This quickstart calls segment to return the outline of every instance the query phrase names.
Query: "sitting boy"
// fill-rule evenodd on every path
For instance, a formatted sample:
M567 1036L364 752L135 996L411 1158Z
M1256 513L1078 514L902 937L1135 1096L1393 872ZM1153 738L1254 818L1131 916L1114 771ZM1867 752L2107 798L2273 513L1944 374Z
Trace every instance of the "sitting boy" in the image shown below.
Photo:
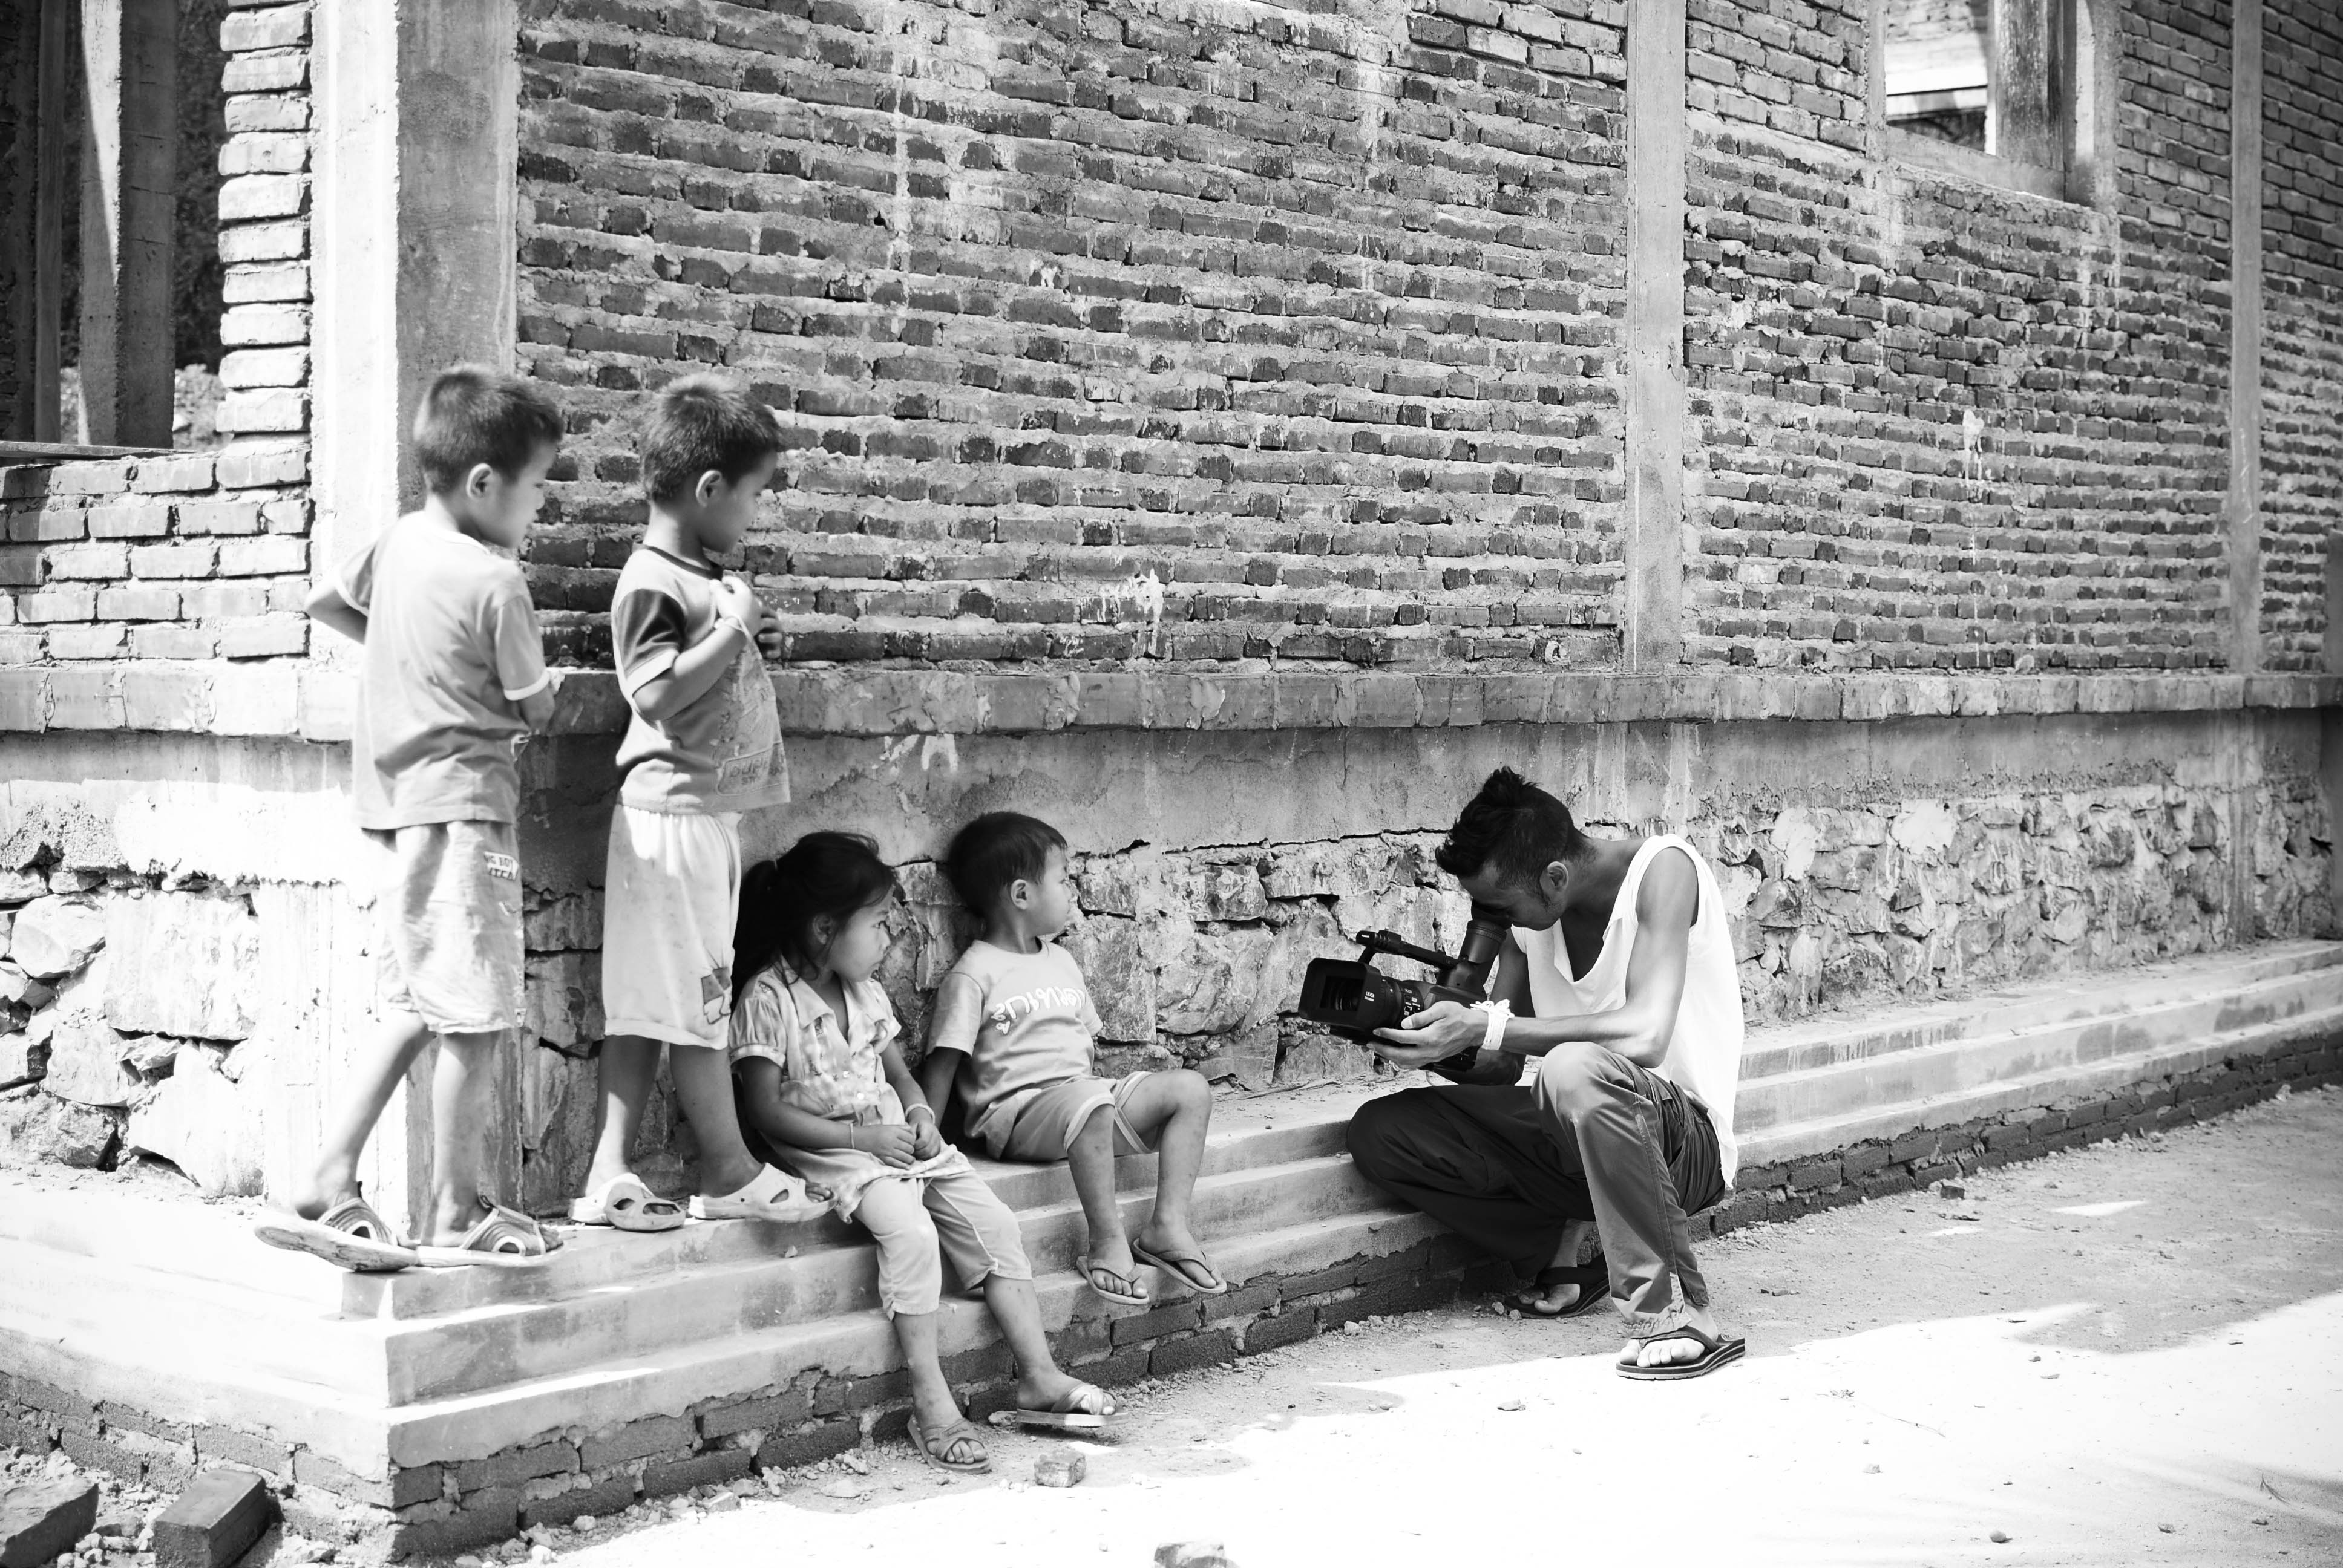
M1076 962L1054 940L1075 918L1065 839L1050 825L1020 813L992 812L975 819L954 836L945 872L967 907L982 920L981 935L959 959L939 989L920 1083L930 1104L942 1105L956 1085L965 1106L967 1133L997 1160L1068 1162L1088 1225L1090 1251L1077 1261L1091 1291L1117 1305L1148 1304L1135 1265L1144 1261L1202 1295L1222 1295L1229 1288L1202 1253L1190 1229L1190 1204L1212 1115L1209 1084L1193 1070L1138 1071L1113 1081L1094 1075L1094 1037L1101 1024ZM1127 1236L1116 1194L1115 1159L1152 1150L1159 1157L1153 1213L1136 1237Z

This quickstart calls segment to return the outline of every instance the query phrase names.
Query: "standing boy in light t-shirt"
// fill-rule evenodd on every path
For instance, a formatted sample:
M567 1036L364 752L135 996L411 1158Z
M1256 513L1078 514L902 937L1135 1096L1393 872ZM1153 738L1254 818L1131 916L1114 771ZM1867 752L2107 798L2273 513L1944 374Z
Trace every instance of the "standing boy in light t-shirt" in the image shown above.
M1071 924L1075 911L1065 839L1050 825L1021 813L995 812L977 818L957 834L947 855L946 873L967 907L983 919L982 934L958 960L939 988L921 1083L930 1103L942 1106L956 1086L965 1104L967 1131L997 1160L1068 1162L1089 1227L1089 1251L1078 1263L1093 1292L1117 1304L1145 1305L1149 1300L1135 1268L1141 1261L1201 1294L1222 1295L1228 1288L1199 1247L1190 1227L1191 1199L1209 1131L1212 1099L1208 1081L1190 1069L1133 1072L1116 1081L1095 1077L1094 1040L1100 1023L1078 965L1052 939ZM1116 1195L1114 1160L1151 1150L1159 1156L1154 1211L1137 1237L1127 1236Z
M422 402L412 439L430 492L421 510L398 518L310 595L308 615L364 645L353 740L353 788L360 827L385 852L387 884L377 900L385 928L386 1018L363 1050L312 1173L256 1228L262 1240L357 1270L534 1261L554 1245L529 1218L488 1201L478 1190L486 1125L496 1101L490 1054L523 1020L521 888L515 828L519 796L515 747L550 718L554 703L526 580L512 558L538 512L563 429L558 410L533 384L478 367L458 367L437 377ZM414 1248L397 1243L359 1191L356 1170L364 1144L411 1062L435 1037L432 1196Z
M729 1060L733 950L742 868L738 827L741 812L787 803L789 785L774 691L756 640L769 617L746 584L709 558L737 547L777 468L782 436L769 411L714 377L679 378L657 394L641 428L638 454L651 511L643 541L622 569L611 609L615 662L631 717L617 759L623 782L608 847L603 946L606 1038L599 1055L600 1126L584 1191L570 1209L574 1221L634 1231L672 1230L686 1215L633 1174L628 1162L662 1049L669 1050L678 1099L698 1142L699 1191L689 1204L693 1218L806 1221L827 1211L797 1180L751 1155L739 1128Z

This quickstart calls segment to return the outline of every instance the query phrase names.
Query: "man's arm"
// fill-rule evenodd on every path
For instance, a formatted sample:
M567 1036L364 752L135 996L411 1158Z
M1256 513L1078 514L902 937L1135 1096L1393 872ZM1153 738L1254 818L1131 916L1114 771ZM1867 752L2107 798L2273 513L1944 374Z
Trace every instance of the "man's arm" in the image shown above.
M1644 875L1636 900L1638 932L1630 958L1624 1005L1605 1011L1547 1018L1513 1018L1502 1033L1504 1055L1535 1057L1566 1042L1601 1044L1649 1069L1665 1058L1683 995L1690 930L1697 912L1698 878L1688 857L1677 850L1658 856ZM1427 1066L1482 1041L1487 1023L1483 1012L1445 1000L1403 1021L1406 1027L1379 1030L1378 1037L1402 1049L1376 1048L1382 1058L1403 1069ZM1477 1068L1473 1081L1483 1081Z

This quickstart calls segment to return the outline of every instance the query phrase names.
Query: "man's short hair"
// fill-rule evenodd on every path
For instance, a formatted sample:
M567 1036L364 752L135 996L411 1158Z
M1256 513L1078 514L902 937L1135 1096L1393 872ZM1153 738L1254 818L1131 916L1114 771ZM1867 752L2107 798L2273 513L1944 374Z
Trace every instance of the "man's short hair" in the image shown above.
M703 374L679 378L656 394L639 432L639 457L643 482L650 500L668 503L690 493L703 474L715 470L730 485L783 447L782 433L771 411L718 377Z
M486 463L508 478L519 474L543 448L558 446L564 433L561 413L550 396L531 381L468 363L449 368L435 378L421 400L411 433L417 458L433 493L445 494L459 488L474 467Z
M1532 886L1547 865L1574 857L1585 841L1568 808L1557 798L1533 784L1513 769L1502 768L1493 772L1460 815L1434 857L1440 868L1461 879L1493 870L1501 883L1510 886Z
M1068 842L1056 828L1031 816L1007 811L986 812L965 825L952 839L944 865L947 877L969 910L989 915L1018 879L1038 880L1045 869L1051 849L1065 850Z

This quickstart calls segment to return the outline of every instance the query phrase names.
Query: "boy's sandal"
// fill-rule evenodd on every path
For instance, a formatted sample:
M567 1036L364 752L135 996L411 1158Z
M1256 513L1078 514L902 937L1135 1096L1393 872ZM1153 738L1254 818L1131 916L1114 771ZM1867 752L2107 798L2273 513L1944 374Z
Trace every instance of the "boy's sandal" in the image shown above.
M1107 1392L1091 1383L1078 1383L1044 1409L1020 1406L992 1412L989 1419L995 1427L1023 1428L1060 1432L1099 1432L1104 1429L1110 1417L1116 1413L1116 1407Z
M528 1267L542 1261L561 1246L559 1240L542 1230L532 1218L502 1205L483 1203L488 1212L454 1246L421 1245L414 1249L424 1267L445 1268L479 1264L504 1267Z
M1227 1293L1229 1286L1201 1251L1158 1252L1133 1240L1130 1248L1135 1259L1169 1275L1198 1295L1219 1296ZM1190 1271L1192 1268L1201 1271L1205 1278L1202 1282Z
M925 1431L916 1412L910 1419L909 1438L914 1449L927 1463L941 1471L958 1474L987 1473L991 1470L991 1459L978 1428L963 1417L932 1432ZM962 1443L972 1444L976 1451L976 1458L955 1460L948 1456Z
M656 1194L637 1175L623 1172L589 1192L572 1201L568 1216L575 1222L637 1232L657 1232L675 1230L688 1222L683 1206Z
M1745 1351L1745 1340L1739 1336L1710 1334L1694 1326L1688 1325L1628 1342L1614 1369L1621 1376L1638 1381L1675 1381L1699 1377L1741 1358ZM1704 1347L1704 1353L1693 1362L1651 1366L1636 1365L1636 1359L1644 1344L1669 1339L1689 1339Z
M1119 1305L1144 1307L1151 1303L1136 1276L1124 1276L1103 1265L1094 1264L1085 1256L1077 1258L1077 1264L1091 1290L1105 1300Z
M397 1243L387 1225L360 1194L338 1201L314 1221L282 1210L266 1212L254 1228L257 1238L275 1248L307 1252L350 1271L392 1271L416 1266L420 1261L415 1250Z
M1568 1267L1550 1267L1535 1274L1534 1292L1515 1294L1508 1299L1512 1306L1524 1315L1556 1321L1585 1315L1607 1304L1610 1299L1607 1263L1600 1253L1588 1264ZM1560 1284L1573 1284L1579 1288L1579 1296L1566 1306L1553 1309L1545 1304L1546 1292Z
M694 1195L689 1201L690 1217L705 1221L743 1219L781 1222L800 1222L817 1219L828 1211L830 1204L813 1197L803 1184L769 1163L748 1184L729 1194L719 1196Z

